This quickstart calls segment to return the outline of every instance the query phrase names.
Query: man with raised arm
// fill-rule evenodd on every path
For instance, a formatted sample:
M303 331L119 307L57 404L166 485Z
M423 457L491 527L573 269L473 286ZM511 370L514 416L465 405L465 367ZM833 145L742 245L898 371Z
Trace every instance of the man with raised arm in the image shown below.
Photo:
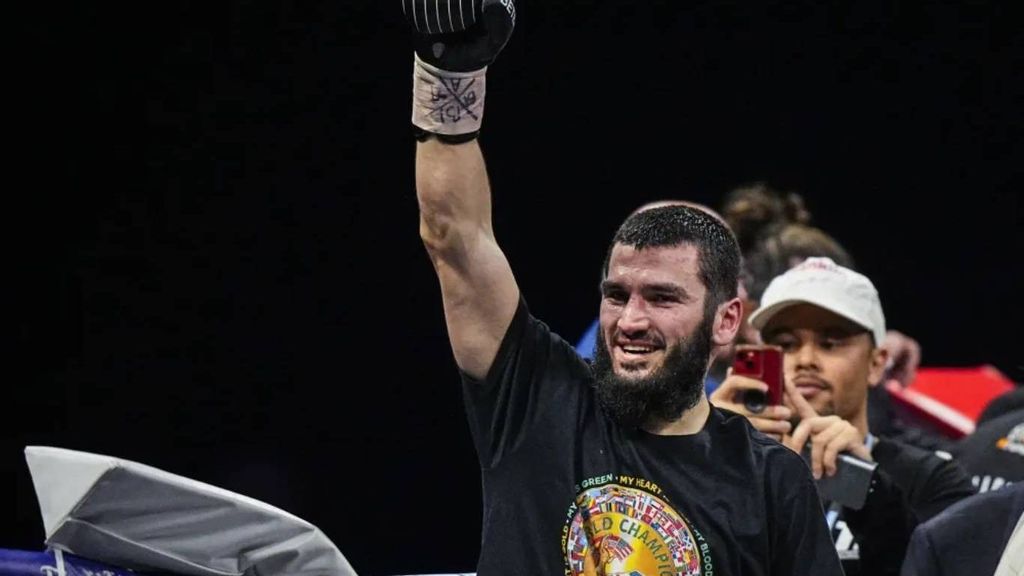
M701 210L677 205L634 213L621 225L608 249L601 291L599 343L593 366L531 314L492 228L490 188L477 136L483 117L486 69L511 36L516 14L512 0L404 0L403 9L415 32L413 125L417 136L416 177L421 236L439 279L450 342L462 377L467 414L482 472L484 507L479 574L542 575L560 574L806 575L842 574L810 472L799 455L754 430L745 418L711 407L702 389L713 346L729 343L739 328L742 307L736 295L739 254L735 239L724 225Z

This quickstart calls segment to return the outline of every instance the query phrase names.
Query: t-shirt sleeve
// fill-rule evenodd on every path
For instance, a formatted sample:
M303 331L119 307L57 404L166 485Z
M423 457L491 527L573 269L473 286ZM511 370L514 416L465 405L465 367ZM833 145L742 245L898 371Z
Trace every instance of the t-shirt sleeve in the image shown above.
M772 549L771 576L807 576L832 575L843 576L842 567L827 525L823 508L809 469L799 455L780 445L771 455L768 466L768 522Z
M481 466L486 470L495 467L512 453L547 437L567 436L569 427L575 425L582 396L588 388L590 370L588 365L575 351L573 346L551 332L549 328L530 314L525 301L521 298L515 314L487 376L481 381L462 373L462 384L468 421Z

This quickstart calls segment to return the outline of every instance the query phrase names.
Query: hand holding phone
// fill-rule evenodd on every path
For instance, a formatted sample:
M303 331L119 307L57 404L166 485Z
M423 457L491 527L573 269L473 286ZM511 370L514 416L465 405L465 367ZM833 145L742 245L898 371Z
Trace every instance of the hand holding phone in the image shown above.
M836 472L833 476L824 475L815 481L820 498L824 502L836 502L847 508L859 510L864 506L877 467L877 463L867 461L846 453L839 453L836 459ZM801 454L810 466L811 460L810 449L806 448Z
M835 415L820 416L803 396L789 383L789 395L800 421L793 433L784 439L783 444L800 453L814 474L818 493L824 502L836 502L845 507L857 510L863 507L871 488L877 466L872 460L862 432L849 422ZM822 443L814 443L817 438Z
M751 412L760 414L768 405L781 405L783 401L784 380L783 367L783 352L780 346L766 345L738 345L736 350L732 366L732 373L745 376L759 380L767 384L769 391L746 390L743 395L743 405Z

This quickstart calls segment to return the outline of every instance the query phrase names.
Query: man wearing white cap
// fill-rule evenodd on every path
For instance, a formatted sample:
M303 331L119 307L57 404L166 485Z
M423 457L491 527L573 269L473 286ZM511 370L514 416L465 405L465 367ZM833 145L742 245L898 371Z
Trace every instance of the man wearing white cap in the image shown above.
M826 502L827 517L848 574L898 574L913 527L944 510L947 506L973 493L969 478L958 465L936 454L892 440L873 436L868 428L867 391L882 381L888 353L879 346L885 336L885 320L877 291L869 279L826 258L811 258L776 278L767 287L758 310L751 315L750 322L759 331L765 343L780 346L784 353L785 389L783 406L769 406L755 415L742 404L742 394L748 390L767 390L764 382L739 375L730 375L710 398L714 405L747 415L755 427L799 453L809 448L811 470L816 478L835 475L838 455L843 452L877 464L871 490L863 507L857 511Z

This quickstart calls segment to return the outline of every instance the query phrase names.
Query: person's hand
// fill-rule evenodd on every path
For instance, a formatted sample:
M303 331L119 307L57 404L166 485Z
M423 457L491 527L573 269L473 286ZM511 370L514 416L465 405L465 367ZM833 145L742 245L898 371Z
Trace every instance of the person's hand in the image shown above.
M493 62L510 38L515 24L516 12L514 0L458 0L441 3L430 0L402 0L402 8L407 20L415 29L414 40L416 54L423 61L441 70L449 72L469 72L481 70Z
M783 444L798 453L802 453L806 444L810 441L810 465L814 479L820 479L823 473L828 476L833 476L837 469L837 458L840 452L848 452L866 461L872 461L871 455L866 446L863 434L849 422L837 416L820 416L792 383L786 381L786 394L800 419L799 423L791 435L784 437Z
M792 414L790 409L782 405L777 406L769 405L759 412L752 412L743 404L743 395L748 391L759 391L766 394L769 386L762 381L745 376L733 374L730 368L724 381L714 390L710 396L711 403L718 407L732 411L745 416L757 430L779 441L792 430L789 420Z
M453 144L462 143L476 138L481 128L486 92L486 71L507 43L514 29L516 13L514 0L458 0L441 3L429 0L403 0L402 7L407 21L413 28L414 50L412 123L418 139L424 140L432 135L445 142Z
M886 370L886 380L897 380L903 387L909 385L914 379L921 360L921 349L919 343L912 338L898 331L888 330L881 347L888 351L888 364Z

